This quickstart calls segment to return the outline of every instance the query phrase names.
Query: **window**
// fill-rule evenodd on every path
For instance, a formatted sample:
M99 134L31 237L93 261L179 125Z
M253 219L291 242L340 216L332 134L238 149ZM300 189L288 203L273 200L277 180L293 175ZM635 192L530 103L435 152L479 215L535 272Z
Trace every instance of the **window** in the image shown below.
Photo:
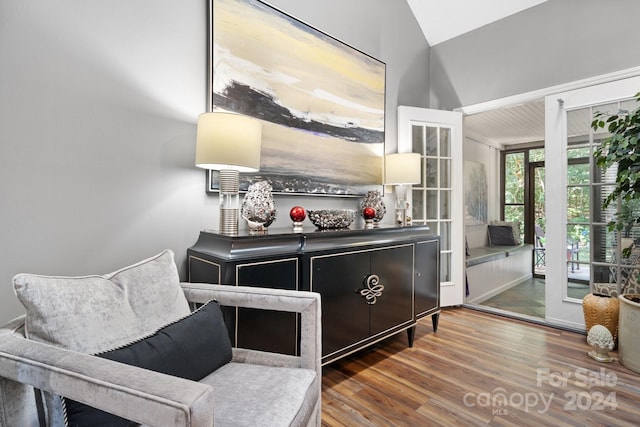
M527 152L513 152L504 154L504 169L503 213L502 215L505 221L518 222L524 226L525 220L525 176L526 172L525 165L526 157Z
M502 218L506 221L517 222L521 223L521 240L530 243L534 242L536 225L542 232L546 226L545 215L545 196L544 187L545 183L544 162L544 148L537 146L504 150L502 157L502 168L503 172L502 189Z

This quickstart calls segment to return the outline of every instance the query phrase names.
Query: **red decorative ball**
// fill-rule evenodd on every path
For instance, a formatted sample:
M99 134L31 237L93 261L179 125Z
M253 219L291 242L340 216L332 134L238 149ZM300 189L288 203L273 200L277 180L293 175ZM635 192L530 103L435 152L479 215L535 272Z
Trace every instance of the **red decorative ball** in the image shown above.
M300 206L294 206L290 211L290 218L295 222L303 222L306 217L306 213L304 208Z
M362 212L364 218L367 219L374 219L376 215L376 210L372 207L365 207Z

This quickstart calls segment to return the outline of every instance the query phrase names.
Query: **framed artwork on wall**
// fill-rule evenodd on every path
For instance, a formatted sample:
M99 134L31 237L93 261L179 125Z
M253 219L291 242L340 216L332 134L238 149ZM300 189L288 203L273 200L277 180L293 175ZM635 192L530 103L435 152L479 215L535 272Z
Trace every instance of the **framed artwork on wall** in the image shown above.
M465 204L465 224L469 225L476 224L486 224L488 221L488 186L487 175L484 163L464 160L464 167Z
M274 193L359 196L370 190L383 191L382 182L385 130L385 77L386 67L384 63L318 30L259 0L210 0L210 29L209 68L211 109L235 112L260 119L263 126L260 172L240 176L240 190L246 190L251 183L265 179L271 182ZM208 190L218 191L217 173L210 171Z

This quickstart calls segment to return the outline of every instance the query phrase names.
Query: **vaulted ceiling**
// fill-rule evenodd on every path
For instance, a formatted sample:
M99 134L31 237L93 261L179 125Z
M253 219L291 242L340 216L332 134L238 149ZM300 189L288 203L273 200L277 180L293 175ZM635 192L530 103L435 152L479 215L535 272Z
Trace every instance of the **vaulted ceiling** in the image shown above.
M421 28L429 45L432 46L524 10L544 2L548 0L407 0L409 5Z
M430 46L433 46L537 5L548 0L407 0ZM539 142L544 140L544 101L539 101L491 111L465 116L465 136L500 148L506 145L531 142Z

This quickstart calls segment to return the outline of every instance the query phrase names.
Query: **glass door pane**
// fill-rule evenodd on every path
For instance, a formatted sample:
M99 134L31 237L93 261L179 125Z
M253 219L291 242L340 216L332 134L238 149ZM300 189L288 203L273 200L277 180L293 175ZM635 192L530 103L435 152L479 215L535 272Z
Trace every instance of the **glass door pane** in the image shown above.
M566 249L567 296L571 298L582 299L589 291L590 266L589 266L591 242L590 237L591 207L591 172L594 168L593 155L593 145L590 139L590 126L592 114L592 110L588 107L567 112L567 162L566 171L567 193Z
M596 112L613 113L623 110L633 109L633 100L623 100L618 102L599 104L573 110L567 111L567 235L567 272L568 282L567 297L581 299L589 292L589 283L610 284L611 289L618 287L628 262L623 253L626 238L633 242L633 227L621 230L610 229L608 224L619 215L636 208L630 204L621 202L609 206L606 210L602 210L602 203L612 191L616 173L616 165L604 171L595 164L593 153L609 135L606 128L595 131L590 127L590 123Z
M608 284L611 277L620 270L616 264L620 259L609 250L618 237L608 232L607 224L613 217L607 212L602 212L601 203L608 190L608 182L612 182L610 172L599 170L594 163L593 151L600 143L606 132L594 132L590 127L595 111L617 112L620 104L611 100L627 101L636 94L640 85L640 75L564 92L550 94L545 97L545 163L548 182L547 197L551 201L546 207L548 232L547 237L547 258L546 273L549 286L545 286L545 318L550 324L580 328L585 324L581 297L598 283ZM589 179L588 183L579 176L585 172L584 165L588 165ZM588 286L581 282L578 273L585 276ZM571 240L577 240L578 248L571 246Z
M412 146L413 152L422 154L422 182L412 187L412 222L426 224L441 238L441 259L440 278L442 282L451 282L451 256L452 252L451 239L451 225L452 221L451 200L451 132L449 128L424 124L412 124Z

